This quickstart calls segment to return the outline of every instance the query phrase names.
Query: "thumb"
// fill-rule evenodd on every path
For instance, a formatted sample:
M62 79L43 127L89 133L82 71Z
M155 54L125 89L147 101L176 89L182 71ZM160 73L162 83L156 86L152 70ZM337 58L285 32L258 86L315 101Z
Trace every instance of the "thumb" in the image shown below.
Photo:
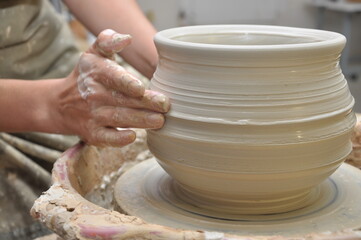
M92 45L86 52L91 53L92 53L99 56L113 59L113 55L119 52L125 47L131 43L131 36L127 34L120 34L111 29L107 29L107 30L102 31L98 36L96 40Z

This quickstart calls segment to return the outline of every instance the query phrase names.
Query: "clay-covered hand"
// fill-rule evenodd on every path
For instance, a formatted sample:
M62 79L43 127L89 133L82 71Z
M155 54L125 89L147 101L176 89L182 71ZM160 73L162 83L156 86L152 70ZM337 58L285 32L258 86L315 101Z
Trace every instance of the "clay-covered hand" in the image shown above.
M157 129L162 127L165 121L163 113L168 111L170 106L169 99L162 94L150 90L146 90L142 82L130 74L114 61L114 54L118 53L132 41L130 36L117 33L112 30L106 30L100 33L95 43L89 48L87 52L83 53L77 65L73 71L65 80L64 90L61 93L58 98L60 102L58 111L63 119L64 129L69 129L71 133L75 133L81 137L86 143L99 146L123 146L132 142L135 140L135 133L131 130L118 130L115 128L136 128Z

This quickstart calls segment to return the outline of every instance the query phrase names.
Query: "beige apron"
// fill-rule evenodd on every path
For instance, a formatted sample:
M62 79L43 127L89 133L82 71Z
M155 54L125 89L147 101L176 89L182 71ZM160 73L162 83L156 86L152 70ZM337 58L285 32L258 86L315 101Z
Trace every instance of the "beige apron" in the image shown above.
M57 78L66 76L74 67L79 56L79 52L75 45L75 41L66 23L62 17L58 15L51 5L47 0L0 0L0 78L32 79L47 78Z

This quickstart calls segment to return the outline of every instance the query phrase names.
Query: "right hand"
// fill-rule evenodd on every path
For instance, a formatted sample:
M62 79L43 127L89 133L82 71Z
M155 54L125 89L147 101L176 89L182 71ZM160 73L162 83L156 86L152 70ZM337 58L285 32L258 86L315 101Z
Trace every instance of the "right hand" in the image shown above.
M118 53L132 41L130 35L123 35L110 30L105 30L98 35L96 42L81 56L77 65L70 75L64 79L63 88L58 97L58 111L63 119L64 127L69 133L79 135L83 141L89 144L100 146L123 146L132 142L135 140L135 133L131 130L118 130L115 128L136 128L157 129L162 127L165 120L163 114L169 110L170 106L169 100L165 95L149 90L145 90L143 83L126 71L113 60L114 54Z

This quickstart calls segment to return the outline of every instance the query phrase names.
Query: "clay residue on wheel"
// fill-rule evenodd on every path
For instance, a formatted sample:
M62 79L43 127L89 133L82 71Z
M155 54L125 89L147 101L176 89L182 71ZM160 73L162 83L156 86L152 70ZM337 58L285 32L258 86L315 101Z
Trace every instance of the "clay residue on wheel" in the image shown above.
M93 203L110 210L115 210L122 211L118 207L116 201L114 201L114 189L115 183L120 176L132 167L139 163L152 157L152 156L149 150L145 150L140 152L133 161L128 161L124 162L122 166L118 170L114 171L109 174L103 176L99 185L98 185L85 195L84 198L88 200Z

